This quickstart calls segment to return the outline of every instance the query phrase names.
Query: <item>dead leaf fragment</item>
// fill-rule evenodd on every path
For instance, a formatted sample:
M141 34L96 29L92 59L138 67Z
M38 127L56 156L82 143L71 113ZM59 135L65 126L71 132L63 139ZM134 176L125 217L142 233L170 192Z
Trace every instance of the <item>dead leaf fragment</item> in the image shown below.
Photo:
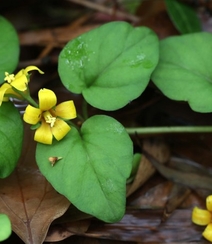
M173 184L171 191L168 197L168 202L167 200L166 205L163 214L162 218L162 222L166 221L177 207L179 207L181 204L188 196L191 192L191 191L188 187L178 184Z
M81 220L64 224L60 224L52 225L49 230L48 234L46 237L45 242L55 242L63 240L73 235L80 235L85 233L88 229L90 225L90 220L88 219L84 219L86 220Z
M155 158L147 152L145 151L143 151L143 153L150 161L157 170L166 178L176 183L178 183L191 188L194 189L204 189L212 191L212 180L211 176L205 174L200 174L197 172L191 172L181 171L167 167L162 164Z
M155 168L146 156L144 155L141 160L137 173L134 180L132 184L128 186L127 195L128 196L130 195L148 180L155 172ZM160 160L162 162L167 162L170 156L170 152L168 146L161 140L155 140L152 142L148 140L144 140L143 146L144 150L148 151L150 153Z
M57 193L41 174L36 165L35 160L35 145L32 134L33 132L28 129L25 133L25 144L23 148L23 152L16 169L8 178L0 180L0 212L7 214L12 222L12 230L27 244L33 244L42 243L44 240L50 224L55 219L61 216L66 211L70 204L70 202L63 196Z

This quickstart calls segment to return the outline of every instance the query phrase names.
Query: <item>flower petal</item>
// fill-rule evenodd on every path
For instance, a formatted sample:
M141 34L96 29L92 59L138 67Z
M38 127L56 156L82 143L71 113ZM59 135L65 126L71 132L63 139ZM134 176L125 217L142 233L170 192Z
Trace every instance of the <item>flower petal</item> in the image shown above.
M11 88L12 89L8 89L5 94L8 96L6 97L11 97L16 98L20 100L24 100L24 99L21 95L17 93Z
M27 86L28 82L26 75L22 75L20 76L11 82L11 86L12 86L18 90L20 91L24 91L27 90Z
M52 132L52 133L54 136L58 141L62 139L71 129L69 125L64 121L59 119L58 118L55 122L54 126L51 128Z
M56 115L64 119L72 119L76 118L76 111L75 106L73 101L72 100L70 101L63 102L56 106L55 110L54 110Z
M204 238L211 242L212 242L212 223L210 223L210 225L209 223L202 234Z
M45 73L38 68L39 67L33 66L29 66L25 68L24 71L25 74L28 74L29 71L37 70L40 74L44 74Z
M212 212L212 195L209 195L206 199L206 204L207 210Z
M29 104L26 108L23 118L23 119L26 123L31 124L33 125L38 123L40 121L41 117L41 115L42 111L38 108L36 108L30 105Z
M211 214L208 210L204 210L197 207L194 207L194 208L192 212L192 222L198 225L204 226L205 225L209 224L211 221L211 216L212 218Z
M4 83L0 88L0 107L3 101L5 101L5 100L4 96L8 89L11 89L11 85L7 83ZM6 100L8 100L7 98Z
M43 88L45 89L40 89L38 93L39 101L39 107L42 111L46 111L49 110L56 105L57 101L57 98L55 94L52 90L47 89Z
M46 144L52 144L52 140L53 138L51 130L50 125L43 121L42 122L41 126L37 129L34 136L34 140L41 143Z
M22 69L15 75L14 79L17 79L24 75L25 76L26 76L24 72L24 69Z

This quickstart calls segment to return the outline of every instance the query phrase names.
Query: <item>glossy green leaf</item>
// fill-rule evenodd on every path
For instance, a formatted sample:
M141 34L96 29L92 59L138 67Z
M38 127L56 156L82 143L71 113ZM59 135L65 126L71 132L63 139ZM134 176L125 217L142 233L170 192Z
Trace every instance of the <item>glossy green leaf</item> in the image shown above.
M59 142L55 141L52 145L37 144L36 157L38 165L42 173L58 192L65 196L80 210L107 222L115 222L119 220L123 217L125 211L126 191L126 181L130 174L132 166L133 153L132 142L124 127L114 119L110 117L102 115L97 115L90 118L83 123L79 133L74 127L64 139ZM48 159L52 156L63 157L52 167Z
M140 153L136 153L133 155L132 168L131 173L129 178L127 180L127 184L131 183L134 179L136 174L139 167L139 163L140 165L142 155Z
M202 30L200 21L194 9L188 5L181 2L177 0L165 0L166 5L168 13L173 23L178 30L180 32L183 34L196 32L200 32Z
M152 79L155 84L165 95L171 99L182 101L187 101L193 110L199 112L212 112L212 70L211 66L212 54L212 34L208 33L195 33L191 34L188 34L181 36L170 37L160 42L160 58L159 63L152 75Z
M11 224L10 220L7 215L3 214L0 214L0 242L4 241L5 240L11 235L12 231Z
M0 178L4 178L8 176L14 169L20 156L22 147L23 131L23 123L19 112L14 106L11 102L3 102L1 106L0 107L0 146L1 144L0 151Z
M0 16L0 28L1 32L0 39L0 84L4 82L3 81L5 76L5 71L9 72L9 73L13 72L16 67L18 63L19 55L19 40L16 31L10 22L7 21L4 17Z
M111 22L82 35L68 43L61 52L59 58L59 74L62 81L68 90L74 93L82 93L86 101L93 106L105 110L115 110L124 106L132 100L138 97L144 90L149 82L150 76L158 61L158 39L154 32L145 27L133 27L129 24L125 22Z

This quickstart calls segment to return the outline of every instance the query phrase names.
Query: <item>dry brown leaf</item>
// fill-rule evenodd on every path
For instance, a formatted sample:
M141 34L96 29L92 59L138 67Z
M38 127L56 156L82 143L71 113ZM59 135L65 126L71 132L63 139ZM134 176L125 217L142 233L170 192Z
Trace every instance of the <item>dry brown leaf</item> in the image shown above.
M137 173L133 182L129 187L128 185L127 196L129 196L130 195L148 180L155 172L155 168L149 160L143 155L142 156L142 157ZM151 154L161 162L167 162L170 156L170 152L168 147L163 141L159 140L154 140L154 142L153 143L148 140L145 140L143 144L143 149L147 151Z
M90 221L92 220L87 219L85 220L81 220L74 222L64 224L60 224L52 225L49 230L45 240L45 242L54 242L63 240L70 236L75 235L79 235L85 233L88 229L90 225Z
M170 193L168 197L168 200L165 207L162 219L163 222L167 220L173 212L176 209L181 205L191 192L192 191L188 188L179 184L173 184L173 186Z
M158 208L162 209L164 208L168 198L168 194L169 194L173 185L174 184L169 181L168 181L161 183L151 188L138 197L133 201L130 204L131 208L132 206L139 209L158 209Z
M35 160L35 144L33 140L33 132L28 129L25 132L25 144L23 148L23 152L16 169L8 178L0 180L0 212L7 214L12 222L12 230L27 244L35 244L42 243L48 230L49 226L53 220L61 216L66 211L70 204L70 202L63 196L56 192L41 174L36 165Z
M179 206L184 209L187 208L192 208L195 206L199 206L203 208L205 208L205 198L200 198L195 192L191 192L188 196L182 195L172 187L175 184L170 181L166 181L161 183L160 183L153 186L154 187L149 187L150 183L148 182L144 188L140 189L139 190L136 194L138 196L132 200L128 201L128 207L134 209L164 209L167 204L169 204L168 208L167 209L169 213L173 211L176 207L175 203ZM154 182L156 177L155 177L151 180ZM147 188L149 189L144 189Z
M166 178L176 183L178 183L193 189L204 189L212 191L212 182L211 175L205 174L200 173L202 172L191 172L176 170L163 165L155 158L152 155L145 151L143 151L143 153L151 162L161 175L162 175Z

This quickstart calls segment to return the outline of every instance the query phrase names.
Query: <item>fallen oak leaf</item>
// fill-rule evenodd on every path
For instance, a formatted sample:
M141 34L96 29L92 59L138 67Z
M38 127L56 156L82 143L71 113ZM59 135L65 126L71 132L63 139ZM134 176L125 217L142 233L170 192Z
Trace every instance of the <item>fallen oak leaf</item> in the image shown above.
M74 205L70 205L70 206L66 212L60 217L55 220L54 220L49 229L47 235L45 239L45 242L51 242L60 241L69 237L69 236L76 235L80 235L86 232L88 229L90 225L92 216L78 210Z
M23 148L23 152L18 165L14 172L9 177L0 180L0 212L7 214L11 221L13 231L27 244L33 244L42 243L44 240L50 224L55 219L61 216L66 211L70 204L70 202L63 196L57 193L41 174L37 167L34 159L35 149L35 144L33 141L33 131L26 130L25 133L25 144Z

